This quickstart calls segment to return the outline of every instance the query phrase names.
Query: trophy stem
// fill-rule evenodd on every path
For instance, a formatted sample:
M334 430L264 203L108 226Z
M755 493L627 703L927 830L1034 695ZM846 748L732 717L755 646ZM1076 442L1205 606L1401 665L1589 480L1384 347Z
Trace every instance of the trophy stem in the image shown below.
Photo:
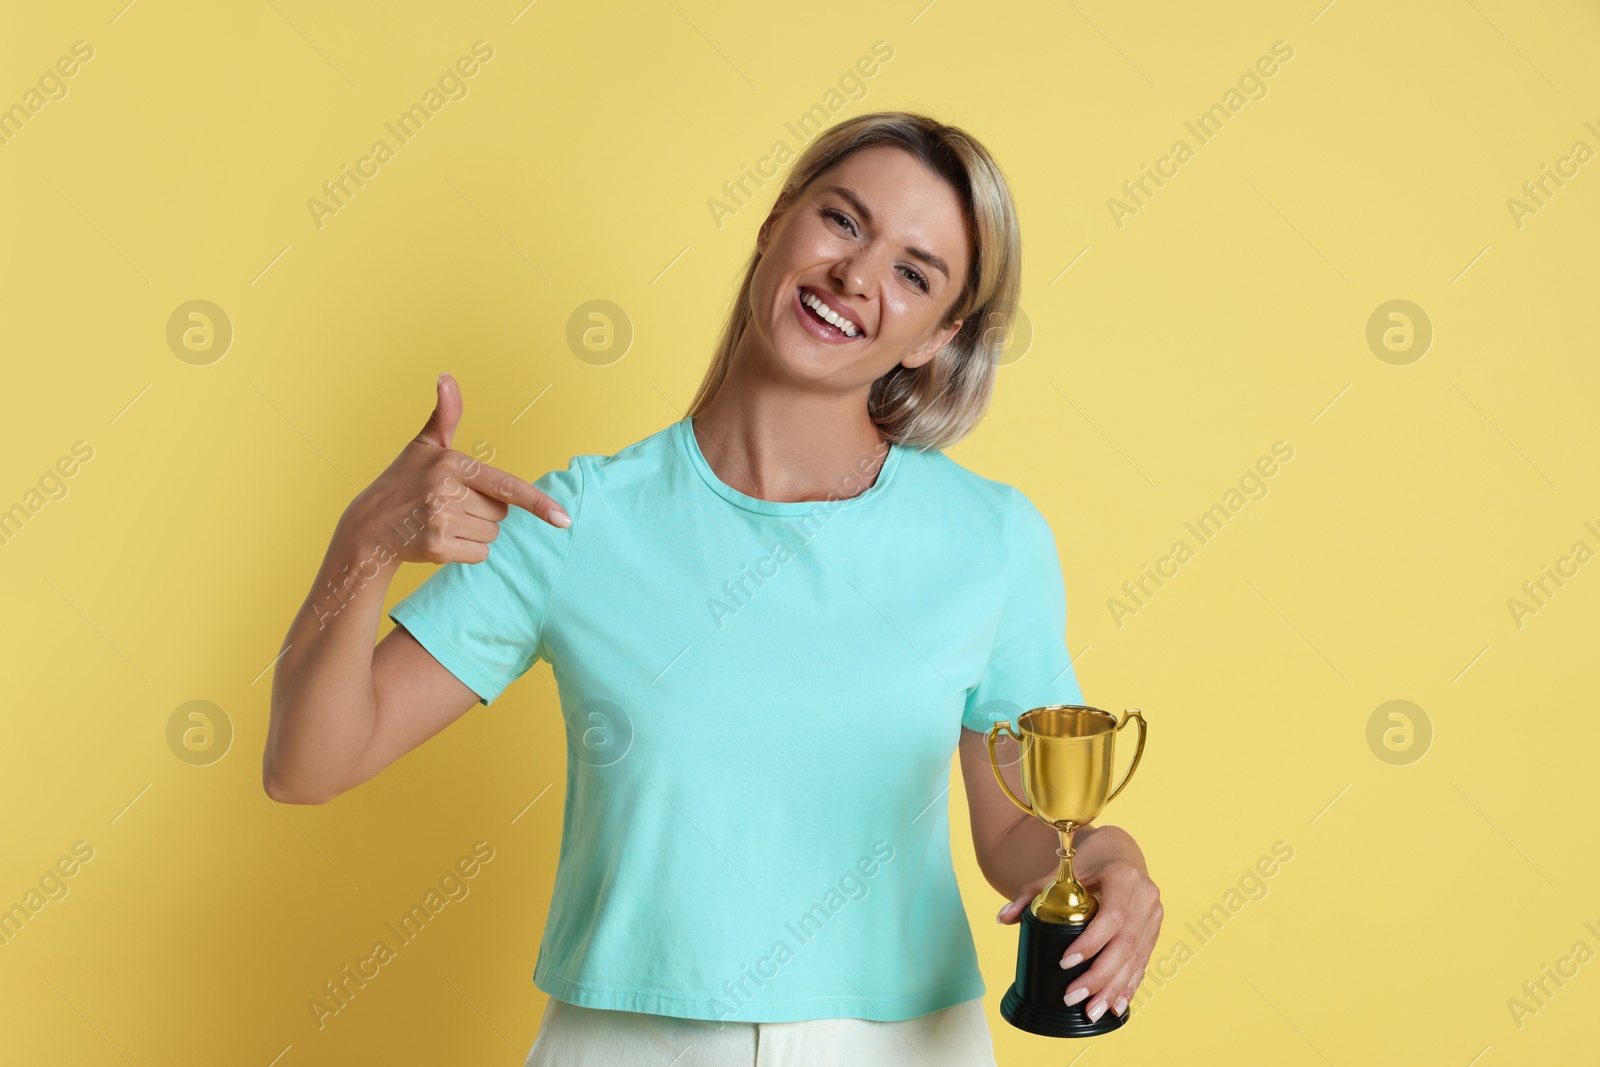
M1098 909L1098 902L1076 878L1073 870L1072 857L1076 854L1071 838L1078 825L1069 822L1056 825L1061 843L1056 852L1060 861L1056 880L1032 901L1030 908L1031 913L1043 921L1067 924L1081 924L1090 921Z

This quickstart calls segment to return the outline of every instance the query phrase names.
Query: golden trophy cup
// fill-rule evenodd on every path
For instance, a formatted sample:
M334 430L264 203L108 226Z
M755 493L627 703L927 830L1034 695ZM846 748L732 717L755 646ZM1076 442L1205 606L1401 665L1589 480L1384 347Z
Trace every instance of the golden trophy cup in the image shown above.
M1131 1017L1131 1008L1122 1016L1106 1010L1097 1022L1089 1019L1084 1008L1092 997L1070 1007L1063 1002L1068 987L1093 964L1093 955L1067 970L1058 966L1073 941L1084 932L1098 908L1098 901L1075 877L1072 864L1074 830L1091 822L1126 785L1139 764L1146 738L1146 723L1139 709L1127 709L1120 723L1112 713L1079 705L1046 705L1020 714L1016 728L1008 721L994 722L987 734L989 760L1000 787L1017 807L1055 828L1060 835L1059 868L1056 881L1036 896L1023 912L1015 980L1001 1002L1002 1018L1020 1029L1051 1037L1090 1037L1119 1028ZM1018 742L1025 802L1014 793L1002 775L994 744L1002 729ZM1111 789L1116 736L1131 721L1138 722L1139 737L1132 761L1120 784Z

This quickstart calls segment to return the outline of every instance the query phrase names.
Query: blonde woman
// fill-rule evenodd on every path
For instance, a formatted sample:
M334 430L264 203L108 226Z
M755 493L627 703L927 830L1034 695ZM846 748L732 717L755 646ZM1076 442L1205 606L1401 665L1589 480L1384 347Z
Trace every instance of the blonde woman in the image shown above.
M1064 581L1050 525L1022 491L964 469L941 451L970 432L986 410L1019 285L1020 239L1010 190L990 154L966 132L913 113L881 112L846 120L819 135L798 158L759 234L723 336L688 415L611 455L585 454L530 484L451 449L463 402L455 379L442 374L428 425L346 510L275 672L263 784L282 803L321 803L368 779L478 704L488 705L540 658L552 666L568 731L566 793L558 869L533 983L550 997L528 1065L932 1064L993 1065L975 949L950 859L946 796L952 754L959 749L978 864L1007 903L998 919L1009 924L1057 872L1056 833L1010 806L988 768L982 740L990 722L1045 703L1083 703L1066 645ZM1103 904L1073 949L1095 959L1067 995L1093 1016L1127 1010L1162 922L1158 891L1131 836L1107 825L1077 832L1076 872ZM388 613L398 625L374 648L385 589L405 560L445 564Z

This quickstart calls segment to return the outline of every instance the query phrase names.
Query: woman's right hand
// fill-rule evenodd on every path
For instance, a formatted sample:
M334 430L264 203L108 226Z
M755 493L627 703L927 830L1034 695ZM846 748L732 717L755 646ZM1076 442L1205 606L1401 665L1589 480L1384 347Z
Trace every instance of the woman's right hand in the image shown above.
M441 564L448 562L478 563L485 559L511 504L519 506L558 528L570 526L571 518L558 503L523 479L483 463L450 447L463 407L458 384L447 372L437 380L437 404L424 428L368 487L355 497L340 520L340 527L366 545L375 542L389 546L392 560Z

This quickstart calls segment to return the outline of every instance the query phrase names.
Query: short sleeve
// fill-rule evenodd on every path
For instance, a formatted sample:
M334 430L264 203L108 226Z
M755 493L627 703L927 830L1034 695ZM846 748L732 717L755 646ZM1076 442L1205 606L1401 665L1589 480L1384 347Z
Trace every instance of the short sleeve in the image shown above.
M435 659L474 692L486 707L540 658L547 658L542 640L545 619L574 540L582 526L583 469L579 457L573 457L567 469L550 471L530 484L560 504L573 521L567 528L556 527L518 506L511 505L495 540L489 544L489 558L477 563L450 562L442 565L387 613L391 619L403 626Z
M1083 704L1083 697L1066 645L1066 608L1064 580L1053 532L1043 514L1023 493L1012 486L1008 540L1009 550L1003 603L991 653L977 685L968 692L961 725L985 733L994 721L1015 720L1020 713L1049 704Z

